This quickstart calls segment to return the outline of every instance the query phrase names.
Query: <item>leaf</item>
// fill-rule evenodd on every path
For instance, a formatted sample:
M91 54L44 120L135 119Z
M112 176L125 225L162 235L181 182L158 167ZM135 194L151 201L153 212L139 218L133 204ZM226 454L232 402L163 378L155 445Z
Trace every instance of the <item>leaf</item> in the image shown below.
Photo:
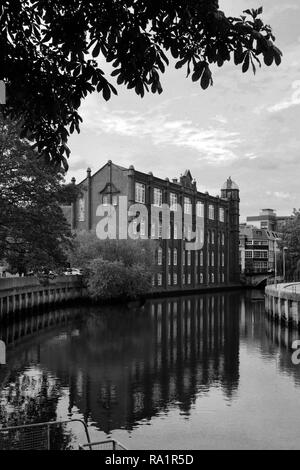
M271 66L273 62L274 58L273 50L270 48L265 51L264 52L264 61L267 66Z
M211 78L212 76L211 72L208 66L206 66L206 67L201 78L200 84L202 88L204 90L208 88L208 87L212 82Z
M258 14L262 14L263 12L263 7L262 6L258 8L257 12Z
M109 87L108 84L105 84L102 91L103 97L107 102L109 100L111 96L111 92Z
M100 42L98 41L92 52L92 56L95 57L97 57L99 55L101 47Z
M116 89L113 85L109 83L110 84L108 84L110 88L114 95L117 95L118 94Z
M185 58L179 61L175 64L175 68L178 69L182 67L188 60L188 58Z
M198 81L202 75L203 72L206 65L207 64L203 61L199 62L198 62L194 68L194 71L192 75L192 81Z
M247 53L243 63L242 70L243 73L247 72L249 68L250 62L250 60L249 53Z
M244 59L245 55L245 54L241 45L240 44L234 52L234 61L235 65L238 65L242 63Z

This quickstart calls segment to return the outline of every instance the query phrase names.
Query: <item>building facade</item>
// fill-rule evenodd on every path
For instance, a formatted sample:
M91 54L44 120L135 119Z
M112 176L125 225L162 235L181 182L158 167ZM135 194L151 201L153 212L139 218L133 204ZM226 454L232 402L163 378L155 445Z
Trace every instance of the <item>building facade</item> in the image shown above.
M125 168L108 161L102 168L92 175L90 169L87 170L87 177L78 184L80 191L78 199L71 207L70 221L73 231L97 231L97 226L103 217L98 210L99 206L111 206L116 210L117 234L120 234L118 225L124 216L124 209L122 197L127 196L127 209L135 204L142 204L150 211L154 206L159 212L166 204L170 210L170 217L167 237L162 237L161 214L156 228L152 224L150 218L140 219L135 230L142 236L157 239L157 245L152 284L155 291L175 291L184 290L191 291L206 287L229 286L240 282L239 254L239 188L229 177L221 189L221 196L214 197L198 191L196 183L188 169L179 179L161 179L154 176L151 172L147 174L136 170L132 166ZM188 233L196 230L196 220L198 216L203 222L199 235L202 245L201 249L191 250L187 249ZM134 223L135 216L126 211L126 224ZM189 216L190 226L185 224L185 216ZM177 224L178 219L177 214L179 210L182 223Z
M270 231L279 232L284 229L286 225L289 221L293 219L293 216L277 216L276 212L272 209L262 209L259 214L260 215L254 216L249 216L246 218L247 224L252 225L260 229Z
M278 246L278 242L280 238L280 233L269 230L263 230L256 227L245 224L240 224L240 245L239 249L240 263L240 269L242 274L271 273L275 272L275 264L276 256L280 256L280 250Z

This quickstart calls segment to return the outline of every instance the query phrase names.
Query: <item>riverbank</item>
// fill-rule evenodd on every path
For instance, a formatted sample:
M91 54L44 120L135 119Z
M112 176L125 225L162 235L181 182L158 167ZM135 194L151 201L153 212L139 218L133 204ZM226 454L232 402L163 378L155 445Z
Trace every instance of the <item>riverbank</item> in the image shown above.
M288 326L300 328L300 283L280 283L282 284L270 285L265 288L265 308L268 315L274 320L279 321Z
M147 299L162 297L172 297L180 295L188 295L203 294L211 292L230 291L248 288L240 284L202 286L198 288L185 288L184 290L176 289L168 291L155 289L146 294L134 299L124 298L106 299L94 301L88 297L87 290L84 284L82 276L61 276L54 279L41 280L33 276L31 277L9 278L4 278L0 279L0 320L4 317L11 313L43 307L63 304L79 300L85 301L97 304L116 304L125 302L130 304L143 302Z

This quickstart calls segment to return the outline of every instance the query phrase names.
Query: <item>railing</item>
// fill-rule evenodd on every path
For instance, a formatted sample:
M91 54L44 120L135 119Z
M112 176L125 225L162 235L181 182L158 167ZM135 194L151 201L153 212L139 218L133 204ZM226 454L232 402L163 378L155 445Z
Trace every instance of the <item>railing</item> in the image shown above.
M127 450L122 444L115 440L111 440L95 442L90 443L79 446L79 449L82 450Z
M64 427L75 422L79 423L83 426L87 442L78 446L79 450L127 450L122 444L115 440L111 439L103 441L91 442L89 434L88 428L85 422L79 419L74 419L66 421L52 421L48 422L6 427L0 428L0 450L70 450L67 442L65 445L62 443L63 439ZM60 435L57 440L57 434L60 427Z
M87 444L90 445L90 439L87 426L82 420L76 419L65 421L55 421L40 423L8 427L4 427L0 429L0 450L53 450L56 448L55 441L55 436L59 427L63 430L64 426L71 423L77 422L81 423L84 429L87 440Z

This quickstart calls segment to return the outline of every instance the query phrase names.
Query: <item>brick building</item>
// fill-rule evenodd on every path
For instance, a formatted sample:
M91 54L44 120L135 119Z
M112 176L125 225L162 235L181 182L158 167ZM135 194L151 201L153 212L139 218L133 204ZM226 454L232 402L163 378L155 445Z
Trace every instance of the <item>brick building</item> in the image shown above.
M157 240L157 248L153 280L153 289L159 291L175 291L182 290L191 291L205 287L227 286L240 283L239 256L239 188L229 177L221 189L221 198L197 191L197 185L188 169L179 179L161 179L154 176L151 172L147 174L135 170L133 166L124 168L109 161L92 176L90 168L87 172L87 177L77 185L81 190L78 198L69 212L72 229L76 231L95 231L101 218L96 212L99 205L112 205L118 215L116 220L120 220L120 207L121 196L128 196L128 207L137 203L145 205L149 211L154 206L159 209L166 203L170 208L169 234L168 238L161 237L161 227L156 233L149 219L139 223L138 230ZM188 229L194 231L196 217L202 218L203 223L200 235L203 243L202 250L186 250L187 240L178 233L176 213L182 207L182 220L187 213L191 219L191 225ZM187 229L184 221L178 230ZM133 220L125 212L128 223Z

